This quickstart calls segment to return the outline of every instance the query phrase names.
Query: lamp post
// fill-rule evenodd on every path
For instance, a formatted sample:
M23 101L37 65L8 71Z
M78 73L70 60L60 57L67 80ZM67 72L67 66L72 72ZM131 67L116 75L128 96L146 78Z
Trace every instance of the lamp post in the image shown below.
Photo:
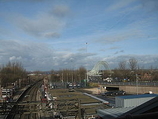
M0 78L0 100L2 97L2 91L1 84L2 80L1 82L1 76Z
M138 96L138 75L136 73L136 92Z
M87 86L88 76L88 63L87 61L87 65L86 76L86 84ZM86 54L88 54L87 46L88 44L86 41Z
M73 82L73 69L74 71L73 66L73 58L69 59L71 60L71 65L72 73L71 71L72 75L72 84Z
M136 91L137 96L138 94L138 75L139 74L135 73L135 71L131 71L130 73L132 76L133 78L133 75L135 79Z

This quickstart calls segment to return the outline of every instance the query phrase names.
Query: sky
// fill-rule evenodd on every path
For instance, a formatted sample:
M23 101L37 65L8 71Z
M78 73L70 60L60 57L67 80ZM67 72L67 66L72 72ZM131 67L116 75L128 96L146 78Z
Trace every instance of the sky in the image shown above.
M84 67L90 71L98 61L105 61L111 69L118 68L120 62L124 61L127 62L127 68L129 59L135 58L140 68L158 68L158 0L0 0L0 67L10 62L20 62L27 71L36 71L38 70L43 71L67 69L77 69L80 67Z

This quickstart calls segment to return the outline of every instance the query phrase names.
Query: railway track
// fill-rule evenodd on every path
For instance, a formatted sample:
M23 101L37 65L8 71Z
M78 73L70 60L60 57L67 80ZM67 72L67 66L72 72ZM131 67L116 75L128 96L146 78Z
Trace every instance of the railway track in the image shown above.
M26 105L23 107L24 112L19 116L21 117L17 119L37 119L38 117L37 113L33 112L32 111L32 110L36 110L37 107L36 104L32 105L29 105L30 104L28 103L28 105ZM31 102L36 101L37 101L36 98L37 92L40 87L42 83L43 82L38 82L38 83L31 87L29 91L28 89L28 91L24 97L22 101L25 102Z
M36 110L37 106L36 105L38 104L29 104L35 101L37 101L36 96L37 98L37 92L41 85L42 85L42 81L37 81L39 82L35 83L26 90L23 93L19 98L16 103L15 102L12 108L9 113L5 119L38 119L38 115L37 112L33 112L32 110Z
M55 114L56 112L58 117L60 113L63 118L71 117L76 118L81 118L85 115L86 116L90 115L94 115L96 114L95 110L99 108L103 108L104 106L97 100L85 95L78 90L78 91L71 92L70 93L68 89L55 89L49 90L49 93L53 96L51 97L57 98L57 100L53 100L53 99L47 101L46 103L40 100L40 98L37 99L37 94L38 90L42 84L42 81L40 81L36 83L28 88L21 96L18 100L17 102L12 103L12 105L14 105L11 110L6 119L41 119L45 118L50 119L48 118L53 118L57 115Z

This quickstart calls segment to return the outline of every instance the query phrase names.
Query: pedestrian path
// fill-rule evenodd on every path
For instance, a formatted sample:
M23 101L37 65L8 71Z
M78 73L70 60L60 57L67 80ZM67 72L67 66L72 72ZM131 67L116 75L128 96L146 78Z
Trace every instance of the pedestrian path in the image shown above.
M83 94L93 98L98 100L105 104L109 104L109 102L100 98L97 97L93 95L87 93L83 93Z

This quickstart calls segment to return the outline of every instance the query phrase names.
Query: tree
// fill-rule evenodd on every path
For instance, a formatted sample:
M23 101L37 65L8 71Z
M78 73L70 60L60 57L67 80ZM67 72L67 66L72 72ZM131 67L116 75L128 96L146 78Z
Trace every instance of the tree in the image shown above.
M120 62L119 63L119 69L121 70L125 70L126 68L126 61L122 61Z
M80 68L76 70L73 70L65 69L54 72L56 71L52 70L51 75L51 81L54 82L64 81L65 82L77 82L75 83L79 82L83 79L85 79L86 73L86 69L84 67L80 67Z
M125 79L129 78L128 75L128 70L126 68L126 61L121 61L120 63L119 61L119 66L120 78Z
M137 60L135 58L131 58L130 60L129 58L129 66L131 71L135 71L137 68Z
M80 80L85 79L85 78L87 71L84 67L80 67L78 70L78 75L79 73Z
M18 79L22 79L26 77L27 77L27 75L26 70L22 67L21 63L15 62L11 63L10 61L7 65L2 67L0 71L1 84L3 87L7 86L8 83L12 83L18 80Z

